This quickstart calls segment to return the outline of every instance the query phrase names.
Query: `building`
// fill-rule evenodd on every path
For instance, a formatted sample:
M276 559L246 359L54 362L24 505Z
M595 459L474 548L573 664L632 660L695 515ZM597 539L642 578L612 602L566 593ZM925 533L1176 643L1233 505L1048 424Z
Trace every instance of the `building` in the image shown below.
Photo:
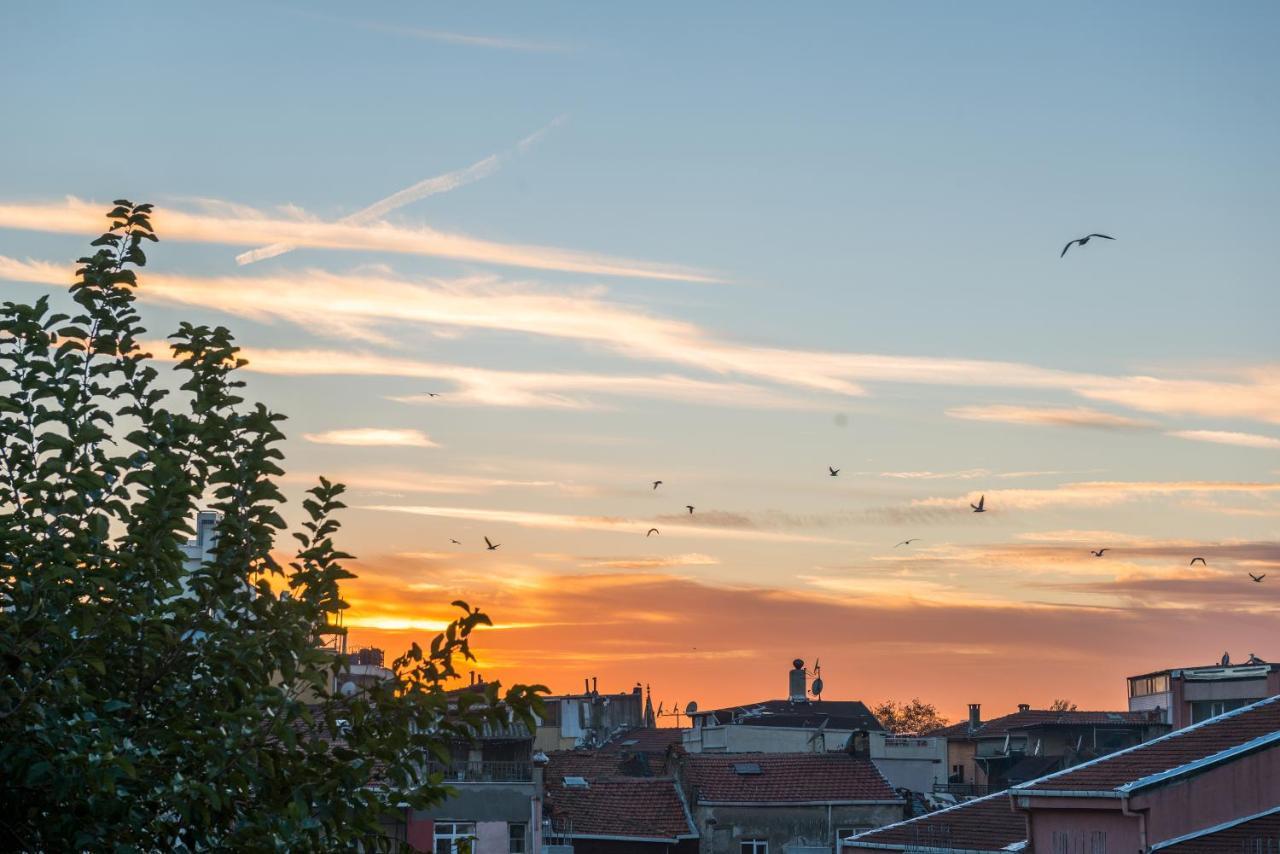
M197 512L195 537L180 545L184 558L184 568L188 571L196 570L203 564L212 560L218 537L217 528L221 520L221 513L209 510L202 510Z
M841 841L846 854L874 851L927 852L931 854L980 854L1023 851L1047 854L1204 854L1226 852L1280 852L1280 696L1275 696L1149 741L951 808L875 830Z
M1128 677L1129 709L1133 711L1160 711L1165 721L1178 729L1280 693L1280 665L1270 664L1251 654L1243 664L1233 664L1225 653L1219 663L1214 665L1168 669Z
M473 741L460 741L450 746L451 762L433 764L429 770L440 773L456 793L439 805L426 810L410 810L407 816L406 840L412 849L437 854L458 854L469 845L469 854L522 854L541 851L541 837L545 755L534 752L534 735L522 722L515 720L500 726L486 725ZM467 691L481 693L488 686L481 680L450 693L456 696Z
M1280 851L1280 806L1252 815L1248 815L1210 827L1155 844L1150 850L1164 854L1218 854L1222 852L1271 852Z
M673 738L670 730L640 730L641 738L622 737L598 750L559 751L550 755L545 784L544 842L556 850L587 854L697 854L698 834L683 792L670 768L678 738ZM665 742L656 736L668 732Z
M934 731L928 735L947 739L947 784L934 787L938 791L963 796L981 795L1144 742L1168 731L1169 726L1156 711L1070 711L1034 710L1024 703L1016 712L986 721L981 721L979 704L971 704L969 720Z
M595 679L586 679L584 683L584 693L544 697L545 713L538 725L535 737L535 749L550 753L554 751L599 747L620 732L640 727L656 727L651 701L643 695L641 686L637 684L631 691L613 694L601 694L595 691Z
M934 854L1003 854L1025 848L1026 832L1025 818L1013 809L1006 793L1002 792L967 801L961 804L860 834L855 837L842 839L842 851L846 854L861 854L865 851L894 852L930 852Z
M1271 821L1262 815L1280 806L1280 696L1274 696L1133 747L1010 789L1011 802L1026 816L1029 847L1036 852L1079 851L1146 852L1165 842L1181 844L1226 830L1231 823L1258 820L1260 834Z
M797 753L689 754L679 762L679 777L695 820L702 854L764 854L800 851L834 851L839 839L901 819L905 801L896 793L868 756L841 752Z

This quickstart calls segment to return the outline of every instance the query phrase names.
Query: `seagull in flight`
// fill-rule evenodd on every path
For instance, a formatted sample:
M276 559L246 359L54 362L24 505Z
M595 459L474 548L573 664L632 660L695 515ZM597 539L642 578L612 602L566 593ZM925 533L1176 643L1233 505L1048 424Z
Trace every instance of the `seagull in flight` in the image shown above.
M829 466L829 470L830 476L834 477L838 476L840 470L841 469Z
M1251 579L1256 583L1261 583L1266 576L1265 573L1259 576L1256 576L1251 573L1248 573Z
M431 398L439 397L441 395L438 393L434 393L428 392L427 395Z
M976 505L971 503L970 505L974 513L981 513L985 512L985 495L982 495Z
M656 528L650 528L646 534L646 537L656 533L660 533L658 529Z
M485 535L484 540L488 550L497 550L501 544L495 544L491 542L489 538Z
M1060 258L1063 257L1071 246L1078 245L1082 247L1088 243L1092 237L1102 238L1110 240L1116 240L1112 237L1104 234L1094 233L1071 241L1066 244L1063 249Z
M1197 561L1198 561L1203 565L1207 566L1206 560L1202 557L1194 557L1190 562L1189 566L1194 566Z
M919 538L914 538L905 540L896 544L894 548L902 546L908 545L919 540Z
M461 544L460 541L451 538L450 541L453 544Z
M655 480L652 484L653 489L656 490L659 486L663 484L663 480Z
M692 515L695 509L696 508L692 505L686 505L686 509L687 509L690 515Z
M1109 550L1109 546L1108 548L1103 548L1096 550L1091 550L1090 554L1096 557L1101 558L1105 552Z

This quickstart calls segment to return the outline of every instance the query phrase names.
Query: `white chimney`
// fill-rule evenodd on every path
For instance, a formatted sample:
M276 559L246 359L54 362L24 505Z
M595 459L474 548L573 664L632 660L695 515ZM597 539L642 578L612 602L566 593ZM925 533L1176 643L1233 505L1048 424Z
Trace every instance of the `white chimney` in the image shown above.
M807 703L807 680L803 660L797 658L793 663L793 668L789 673L789 702L794 703Z

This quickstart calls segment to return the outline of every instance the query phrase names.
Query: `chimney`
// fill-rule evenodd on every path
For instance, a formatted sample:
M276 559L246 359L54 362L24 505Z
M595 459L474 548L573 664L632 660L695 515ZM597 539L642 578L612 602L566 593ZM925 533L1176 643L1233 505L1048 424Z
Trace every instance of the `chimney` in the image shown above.
M584 694L590 694L591 691L590 686L590 679L584 676Z
M597 677L592 676L592 694L598 693L597 681Z
M1029 711L1031 707L1030 704L1020 703L1017 707L1019 712L1025 712Z
M980 704L972 702L969 706L969 712L968 729L970 733L976 732L980 728L982 724L980 716Z
M796 658L793 662L793 668L789 673L789 692L788 696L791 703L807 703L807 680L803 660Z

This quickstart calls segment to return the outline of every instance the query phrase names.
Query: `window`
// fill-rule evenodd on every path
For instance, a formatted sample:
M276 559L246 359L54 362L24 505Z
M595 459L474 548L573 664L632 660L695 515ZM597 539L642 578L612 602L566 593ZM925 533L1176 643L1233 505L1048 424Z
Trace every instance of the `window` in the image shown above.
M509 854L525 854L526 848L526 824L522 823L512 823L508 825L509 831Z
M1169 688L1169 677L1167 673L1159 675L1133 678L1129 679L1129 693L1131 697L1145 696L1168 692Z
M841 842L851 837L868 831L874 828L870 826L848 826L844 827L839 827L836 831L836 835L835 839L836 849L838 851Z
M471 822L441 821L434 824L434 854L470 854L472 847L469 843L475 839L475 824Z
M741 841L740 848L740 854L768 854L768 841L763 839L749 839Z
M957 783L965 783L965 764L954 764L952 767L952 771L948 782Z
M1238 699L1234 700L1198 701L1190 702L1192 723L1197 723L1235 709L1240 708L1255 701L1251 699Z

